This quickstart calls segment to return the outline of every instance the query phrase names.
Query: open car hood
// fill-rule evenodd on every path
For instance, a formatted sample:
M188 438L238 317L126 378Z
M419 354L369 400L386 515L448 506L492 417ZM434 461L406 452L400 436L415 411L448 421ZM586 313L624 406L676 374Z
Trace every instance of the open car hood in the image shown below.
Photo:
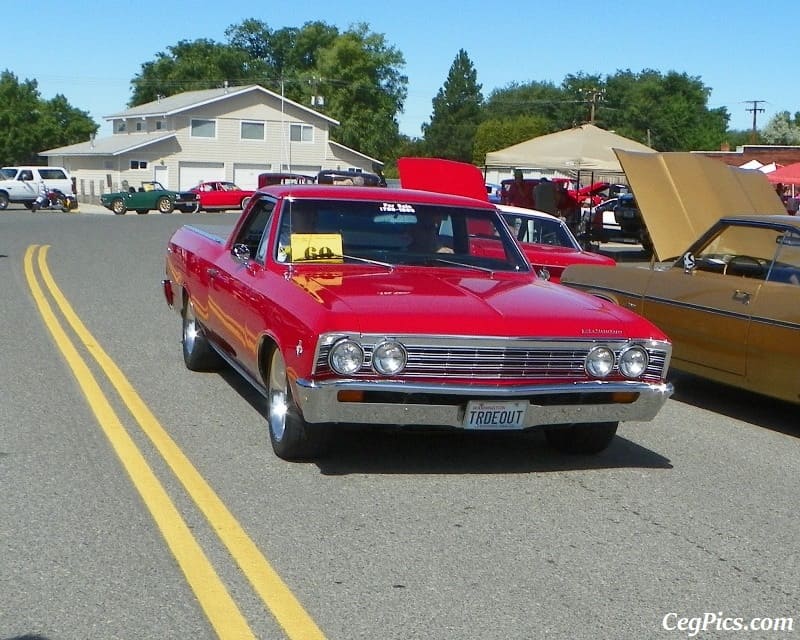
M436 158L408 157L401 157L397 161L401 187L447 194L459 195L481 200L488 201L488 195L483 175L477 167L468 163Z
M724 216L746 214L785 214L786 210L774 189L762 172L731 167L718 160L698 154L683 152L644 153L614 149L627 177L652 240L657 260L664 260L678 256L719 219Z

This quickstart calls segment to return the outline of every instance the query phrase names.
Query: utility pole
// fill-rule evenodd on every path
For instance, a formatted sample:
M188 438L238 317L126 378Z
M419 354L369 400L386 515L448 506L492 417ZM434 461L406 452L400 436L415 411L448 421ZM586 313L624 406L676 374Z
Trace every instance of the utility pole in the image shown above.
M752 112L753 116L752 124L752 128L750 138L751 143L755 143L757 134L757 113L765 112L765 109L758 107L759 104L766 102L763 100L751 100L745 102L752 105L752 107L746 109L746 111Z
M594 125L595 121L597 104L604 100L605 89L589 88L591 89L581 89L579 90L582 95L586 95L589 97L583 100L583 102L590 104L590 115L589 124Z

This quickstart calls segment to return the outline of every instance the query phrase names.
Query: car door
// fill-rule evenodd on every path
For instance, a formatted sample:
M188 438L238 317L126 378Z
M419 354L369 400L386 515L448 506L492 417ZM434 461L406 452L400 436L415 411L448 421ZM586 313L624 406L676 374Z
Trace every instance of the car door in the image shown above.
M762 286L774 254L774 233L765 227L721 224L716 231L691 250L669 270L653 273L643 299L643 313L673 339L673 359L678 367L681 361L689 363L691 369L702 369L712 377L722 379L726 376L744 377L746 373L746 357L753 305Z
M788 229L775 230L776 255L765 282L751 305L752 323L747 348L747 385L754 390L796 402L800 399L800 231Z
M252 375L257 375L256 352L260 329L253 326L255 318L259 315L257 307L261 304L256 283L262 273L266 248L266 237L275 203L273 199L263 198L250 211L247 219L238 232L232 246L243 245L249 249L249 260L243 260L236 257L231 250L222 252L212 269L209 290L210 329L222 339L232 356Z

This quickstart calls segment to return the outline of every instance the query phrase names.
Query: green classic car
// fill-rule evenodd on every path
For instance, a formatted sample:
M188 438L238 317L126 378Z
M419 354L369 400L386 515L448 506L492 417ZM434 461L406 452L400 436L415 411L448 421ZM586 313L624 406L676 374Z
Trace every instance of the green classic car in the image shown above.
M170 214L176 209L184 213L196 212L200 206L198 194L193 192L177 192L166 189L158 181L144 181L138 189L131 187L126 191L113 192L101 195L101 204L117 215L123 215L129 210L133 210L140 214L145 214L152 210L156 210L163 214Z

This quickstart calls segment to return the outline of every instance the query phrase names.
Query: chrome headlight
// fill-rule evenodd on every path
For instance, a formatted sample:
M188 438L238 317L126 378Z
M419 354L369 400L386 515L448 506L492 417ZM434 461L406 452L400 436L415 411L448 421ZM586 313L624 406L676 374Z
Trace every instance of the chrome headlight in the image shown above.
M343 339L332 346L329 356L329 363L332 369L337 373L341 375L351 375L357 372L361 368L364 358L363 350L359 344L349 339Z
M407 360L407 354L405 349L401 343L394 341L387 341L378 345L374 350L372 356L372 367L379 373L383 375L393 375L402 371L405 367Z
M585 370L591 377L602 378L607 377L613 370L615 360L613 351L609 348L604 346L595 346L589 352L586 357L585 364Z
M627 349L620 354L619 363L620 372L627 378L635 379L641 376L646 370L649 363L649 356L645 349L639 346L634 346Z

